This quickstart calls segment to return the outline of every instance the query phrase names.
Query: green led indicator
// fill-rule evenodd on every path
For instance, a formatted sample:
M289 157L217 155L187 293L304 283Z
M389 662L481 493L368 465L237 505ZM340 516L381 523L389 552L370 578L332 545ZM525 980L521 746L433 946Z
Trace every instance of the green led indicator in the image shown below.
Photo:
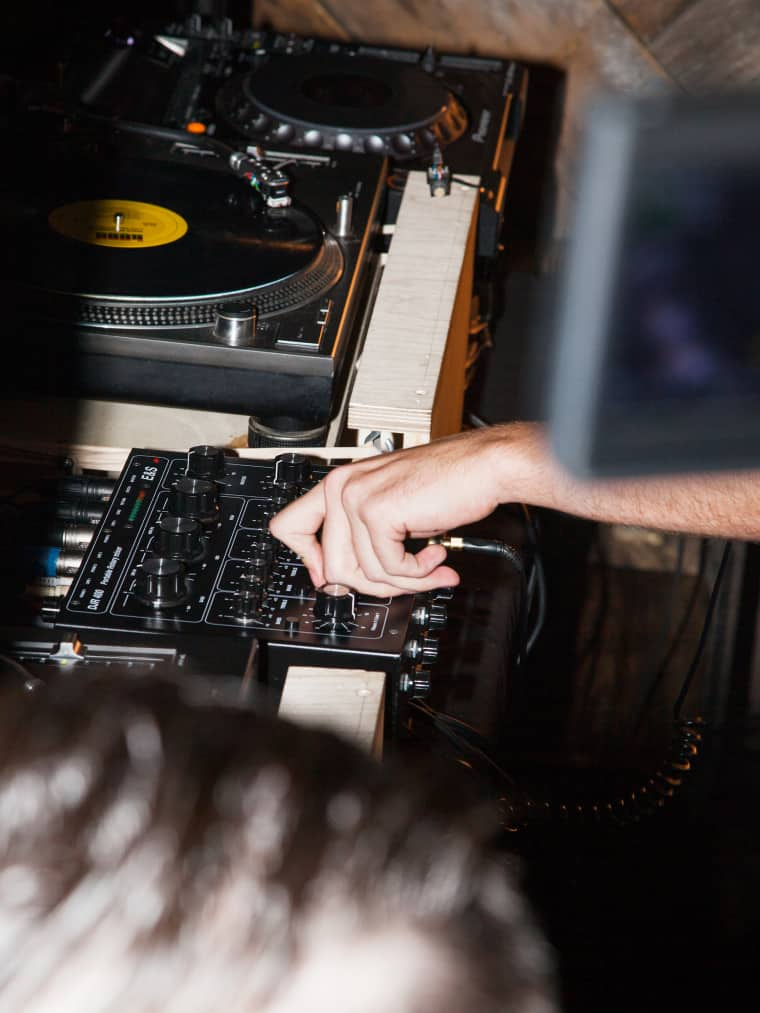
M133 522L137 516L143 504L145 496L145 491L141 489L129 514L128 522Z

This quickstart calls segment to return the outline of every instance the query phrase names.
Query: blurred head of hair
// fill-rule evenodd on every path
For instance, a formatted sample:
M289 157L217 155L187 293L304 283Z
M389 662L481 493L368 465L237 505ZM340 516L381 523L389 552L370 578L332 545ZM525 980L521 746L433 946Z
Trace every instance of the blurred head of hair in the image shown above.
M0 690L0 1008L27 1013L78 1011L277 1013L462 1013L547 1013L554 1008L550 953L500 850L492 846L493 824L480 803L469 804L440 777L430 779L373 759L329 732L305 729L234 703L212 699L204 685L122 673L101 677L76 676L30 693L11 685Z

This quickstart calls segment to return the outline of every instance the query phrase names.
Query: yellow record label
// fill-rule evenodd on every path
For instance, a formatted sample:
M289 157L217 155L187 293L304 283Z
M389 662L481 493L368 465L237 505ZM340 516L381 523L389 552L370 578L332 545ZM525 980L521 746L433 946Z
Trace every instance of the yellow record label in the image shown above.
M71 203L55 209L49 215L49 223L52 229L63 235L92 245L130 249L153 247L175 242L188 232L188 224L182 217L169 209L152 204L128 200L103 199Z

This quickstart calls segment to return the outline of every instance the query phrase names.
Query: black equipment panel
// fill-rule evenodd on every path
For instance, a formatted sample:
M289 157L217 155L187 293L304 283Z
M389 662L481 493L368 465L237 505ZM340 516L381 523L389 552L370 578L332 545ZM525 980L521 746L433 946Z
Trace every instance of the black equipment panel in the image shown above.
M435 631L427 628L429 614L437 627L444 625L448 591L420 598L410 595L383 600L359 595L337 584L315 591L304 565L268 533L268 518L320 479L328 467L296 454L281 454L272 462L217 456L209 468L210 455L195 448L187 454L132 450L56 621L56 630L165 637L256 638L260 649L260 677L278 698L288 667L293 664L383 670L388 674L388 716L391 730L398 722L406 692L433 663L438 652Z

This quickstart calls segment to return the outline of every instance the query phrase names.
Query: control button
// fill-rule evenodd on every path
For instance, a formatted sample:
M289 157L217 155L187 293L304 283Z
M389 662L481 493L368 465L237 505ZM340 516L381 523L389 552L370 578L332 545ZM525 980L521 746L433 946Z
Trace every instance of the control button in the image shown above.
M186 476L177 480L170 490L168 504L170 514L176 516L190 517L196 519L202 524L207 524L215 521L219 510L217 485L213 482L203 479Z
M225 473L225 458L224 451L218 447L207 445L199 445L191 448L188 452L186 475L190 477L205 479L209 481L217 480L223 477Z
M309 461L304 455L296 453L285 453L276 456L274 460L275 467L274 482L275 486L303 486L311 477L311 465Z
M136 591L138 599L144 604L157 609L172 607L183 602L187 596L188 590L185 580L185 567L179 560L162 557L152 557L145 560L137 570L136 577Z
M163 557L181 560L185 562L193 562L202 558L205 553L205 543L202 536L202 528L199 522L193 518L167 515L159 521L158 536L158 554Z
M297 634L300 628L299 620L295 619L287 619L284 625L285 630L288 634L293 635Z
M355 622L356 614L354 592L346 586L338 583L326 583L316 590L316 598L314 606L314 615L320 625L326 625L333 629L340 627L346 628Z

